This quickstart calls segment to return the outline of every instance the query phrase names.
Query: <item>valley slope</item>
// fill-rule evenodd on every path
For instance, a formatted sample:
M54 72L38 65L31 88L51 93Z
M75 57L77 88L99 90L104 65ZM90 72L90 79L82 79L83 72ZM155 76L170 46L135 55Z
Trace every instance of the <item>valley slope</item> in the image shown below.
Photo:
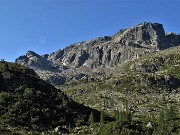
M99 113L98 111L77 103L67 97L62 91L58 90L53 86L44 81L38 77L34 71L23 66L21 66L15 63L10 63L3 61L0 64L0 134L11 134L7 133L11 128L11 131L19 131L21 130L39 132L48 132L48 130L52 131L55 127L59 126L64 127L74 127L78 124L84 124L88 122L88 119L91 112L95 114L95 118L98 122L99 118Z
M41 91L43 92L46 87L53 87L44 81L47 81L63 91L55 92L55 87L51 88L47 96L49 100L45 101L45 105L49 105L49 102L55 102L55 109L56 107L56 97L60 92L62 96L57 103L62 103L61 107L63 111L62 116L66 113L64 106L71 104L70 99L74 100L72 106L68 106L68 115L72 115L75 121L87 120L87 114L90 114L90 110L94 112L96 117L99 118L99 114L94 110L90 109L91 108L101 110L102 114L109 114L116 120L112 122L105 121L101 119L100 123L89 122L89 127L81 127L82 131L86 129L87 133L100 135L119 134L140 134L143 132L149 134L149 129L145 126L150 122L153 126L154 134L160 135L169 134L178 134L180 131L180 127L179 123L180 119L179 115L180 97L180 34L171 33L165 33L162 24L156 23L144 22L133 27L121 30L112 36L106 36L97 38L87 41L76 43L64 48L50 54L40 55L32 51L29 51L24 55L16 59L16 63L17 63L32 69L44 80L42 83L48 85L43 87ZM65 114L63 118L64 122L68 121ZM93 133L88 129L93 126ZM141 130L138 129L137 125L141 125ZM90 108L84 107L80 104L84 104ZM78 105L83 107L78 110L77 111ZM19 83L16 82L13 86ZM23 88L24 93L28 93L24 90ZM24 81L19 78L19 80ZM81 115L81 110L83 110Z
M155 114L159 112L165 108L170 105L180 106L180 46L174 47L158 52L153 53L134 60L128 61L123 63L114 69L110 74L102 75L97 76L89 78L83 78L79 80L70 81L60 87L61 89L76 101L90 106L97 109L103 109L110 113L111 113L115 110L123 110L128 107L135 115L146 115Z

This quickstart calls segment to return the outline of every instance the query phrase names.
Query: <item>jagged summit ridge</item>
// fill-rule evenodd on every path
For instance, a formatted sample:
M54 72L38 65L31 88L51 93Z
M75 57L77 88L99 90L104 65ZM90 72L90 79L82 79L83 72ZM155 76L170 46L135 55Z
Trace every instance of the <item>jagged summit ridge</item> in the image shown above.
M163 25L158 23L144 22L133 27L121 30L112 36L107 36L101 37L86 41L76 43L64 48L50 54L42 55L42 56L30 51L27 54L16 59L17 64L18 63L34 69L43 79L48 81L53 84L61 84L68 80L75 79L79 79L87 75L101 74L104 73L112 68L116 67L116 65L120 64L128 60L136 59L146 54L150 53L167 48L180 45L180 35L172 33L167 35L164 30Z
M139 24L131 28L122 30L117 33L114 37L114 41L115 43L119 43L127 45L139 45L143 47L153 48L158 49L162 49L166 48L165 44L164 44L166 39L164 30L163 25L158 23L145 22L140 24Z
M120 55L124 53L123 49L126 48L123 46L126 46L127 51L134 47L135 48L139 47L144 48L157 50L158 49L166 48L165 41L165 33L162 25L161 24L153 23L143 23L128 29L123 30L119 32L113 36L107 36L100 38L98 38L83 42L80 42L58 51L49 56L49 60L58 62L61 61L65 64L67 65L69 64L74 67L79 67L85 65L91 68L102 67L108 67L106 66L112 67L116 65L121 61ZM122 61L129 58L123 58L122 56Z

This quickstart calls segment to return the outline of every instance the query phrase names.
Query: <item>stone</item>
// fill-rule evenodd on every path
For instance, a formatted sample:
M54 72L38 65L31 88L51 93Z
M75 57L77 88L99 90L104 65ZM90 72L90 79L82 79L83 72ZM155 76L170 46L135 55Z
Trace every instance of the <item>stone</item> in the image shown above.
M142 56L151 53L174 46L180 45L180 35L173 33L165 33L164 29L162 24L148 22L144 22L133 27L121 30L115 34L111 36L107 36L101 37L86 41L76 43L62 49L56 51L50 54L39 55L32 51L29 51L24 55L16 59L16 63L26 66L35 70L38 75L43 79L49 82L54 85L59 85L63 84L67 81L72 80L78 80L86 76L91 77L98 74L103 74L107 73L118 65L129 60L137 59ZM148 72L155 72L157 67L157 66L152 64L151 66L147 67ZM138 70L141 70L141 68L138 64L133 66Z

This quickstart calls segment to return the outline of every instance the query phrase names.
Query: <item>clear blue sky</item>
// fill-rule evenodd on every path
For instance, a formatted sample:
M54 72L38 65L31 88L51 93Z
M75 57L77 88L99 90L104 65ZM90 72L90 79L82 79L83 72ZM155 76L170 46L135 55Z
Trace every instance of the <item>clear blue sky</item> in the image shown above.
M115 33L119 30L123 28L131 27L139 23L144 22L158 22L163 24L166 32L172 31L180 34L180 0L0 0L0 59L3 58L8 61L13 61L19 56L26 53L29 49L40 54L50 53L73 43L107 35L111 35Z

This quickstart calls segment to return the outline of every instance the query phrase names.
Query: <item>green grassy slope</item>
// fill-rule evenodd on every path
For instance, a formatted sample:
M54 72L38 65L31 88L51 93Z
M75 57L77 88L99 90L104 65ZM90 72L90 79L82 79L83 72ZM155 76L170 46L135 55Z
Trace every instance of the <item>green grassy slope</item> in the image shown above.
M114 117L114 110L120 111L130 111L132 114L132 120L128 123L122 123L122 120L114 122L101 125L95 125L94 128L96 129L95 133L99 135L118 134L126 135L129 134L141 134L136 127L138 122L142 127L142 131L144 134L148 134L149 130L146 126L149 121L153 124L153 134L157 135L161 135L168 134L168 135L180 133L180 115L179 111L180 103L180 47L174 47L168 49L145 56L138 59L131 60L124 63L119 66L110 74L105 75L97 76L93 78L84 78L78 81L69 82L62 86L61 85L61 89L76 101L97 109L104 109L106 113L108 113Z
M98 109L105 108L110 114L115 109L123 109L128 103L128 107L137 115L147 113L157 113L169 104L179 105L180 95L180 47L173 47L175 48L170 48L163 51L157 52L146 56L141 58L126 62L122 64L118 67L110 74L99 76L92 78L85 78L78 81L74 81L67 83L61 87L63 91L73 98L76 101L90 106Z

